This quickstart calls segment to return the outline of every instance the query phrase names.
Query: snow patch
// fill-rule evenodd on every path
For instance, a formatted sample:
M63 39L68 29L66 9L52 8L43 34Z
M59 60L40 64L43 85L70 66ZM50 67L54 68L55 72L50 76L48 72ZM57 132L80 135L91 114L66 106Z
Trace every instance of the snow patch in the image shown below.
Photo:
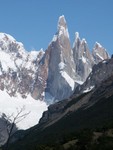
M84 37L81 42L82 43L88 44L87 43L85 39Z
M81 38L79 36L79 32L76 32L75 34L75 38L77 39Z
M90 80L90 77L88 77L88 80Z
M96 52L96 55L102 60L103 60L105 59Z
M36 60L38 55L39 55L40 51L32 51L30 52L29 53L30 58L33 62L33 60Z
M102 48L102 45L100 43L96 42L96 45L98 45L98 47Z
M14 60L12 60L11 56L5 52L4 51L0 51L0 59L3 70L4 71L6 71L7 72L10 67L12 69L15 70L17 69L14 63Z
M92 90L95 86L90 86L90 87L84 90L83 93L86 93Z
M15 62L18 67L20 67L21 66L23 62L22 59L16 59L16 61Z
M65 16L63 15L62 14L59 18L59 23L62 18L66 24Z
M75 69L72 68L72 70L75 74Z
M57 39L57 35L54 35L52 40L54 43Z
M64 71L60 71L60 72L62 76L67 82L71 88L73 92L75 84L75 83L73 79Z
M62 62L61 61L58 65L60 70L64 69L64 68L66 64L65 64Z
M105 61L102 61L102 63L106 63L108 61L103 60Z
M81 85L85 82L79 80L75 80L75 82Z
M44 97L45 96L45 92L44 91L41 95Z
M83 63L86 63L86 59L83 55L82 58Z

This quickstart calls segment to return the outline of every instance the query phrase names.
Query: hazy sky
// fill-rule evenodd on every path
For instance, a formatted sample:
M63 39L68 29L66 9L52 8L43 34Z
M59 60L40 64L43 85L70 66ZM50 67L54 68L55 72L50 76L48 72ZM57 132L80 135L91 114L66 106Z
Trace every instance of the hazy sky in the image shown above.
M81 34L80 35L81 38L85 38L88 43L90 49L91 51L96 41L103 45L108 51L111 55L113 52L113 0L0 0L0 32L4 32L12 35L18 41L22 42L27 50L32 50L33 48L37 50L41 50L39 49L42 48L47 49L48 45L52 39L57 30L57 24L59 16L64 15L66 19L70 35L71 43L71 45L74 41L75 32L77 31Z

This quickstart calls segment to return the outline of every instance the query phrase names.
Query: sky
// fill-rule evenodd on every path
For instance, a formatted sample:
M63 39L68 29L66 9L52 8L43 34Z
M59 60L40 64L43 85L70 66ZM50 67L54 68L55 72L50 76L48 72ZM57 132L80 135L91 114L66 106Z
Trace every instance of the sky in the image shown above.
M59 16L64 15L66 20L70 36L71 45L73 44L75 36L75 32L79 32L81 38L85 38L87 42L90 49L91 51L96 41L100 43L102 46L106 48L110 55L111 54L113 53L113 0L0 0L0 32L4 32L9 34L13 36L16 40L23 43L26 50L30 51L31 50L40 50L42 47L45 51L46 50L53 37L57 30L57 24Z

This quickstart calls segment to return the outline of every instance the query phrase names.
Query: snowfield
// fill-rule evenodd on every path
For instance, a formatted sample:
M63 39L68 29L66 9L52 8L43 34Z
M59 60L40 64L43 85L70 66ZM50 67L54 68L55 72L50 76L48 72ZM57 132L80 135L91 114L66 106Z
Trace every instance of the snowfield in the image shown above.
M45 102L37 100L34 100L29 94L26 99L24 99L19 95L16 96L18 97L10 97L8 93L5 91L0 91L0 114L4 113L8 116L12 116L10 115L14 114L12 115L16 116L18 110L19 112L24 106L25 110L24 110L21 115L26 113L30 113L25 117L27 118L25 118L17 124L17 127L20 129L27 129L37 124L38 123L40 118L41 118L42 114L46 109L47 111L47 104Z

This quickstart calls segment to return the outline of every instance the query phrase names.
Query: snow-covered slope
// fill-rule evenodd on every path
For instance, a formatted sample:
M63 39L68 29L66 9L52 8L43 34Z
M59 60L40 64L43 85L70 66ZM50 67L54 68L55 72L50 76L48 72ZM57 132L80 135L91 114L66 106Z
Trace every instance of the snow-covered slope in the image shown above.
M36 78L41 78L39 74L38 73L39 64L45 52L41 49L40 51L35 51L27 52L24 48L23 44L19 42L18 42L11 36L5 33L0 33L0 114L4 113L9 116L13 113L15 117L17 110L15 109L20 109L24 106L25 107L25 111L23 113L29 112L30 110L30 114L21 122L17 125L20 129L25 129L30 127L38 123L39 118L40 118L43 111L47 109L47 104L43 101L39 101L43 99L40 95L40 100L34 96L38 93L38 89L36 88L36 84L40 85L38 79ZM37 90L37 93L35 94L33 92ZM39 92L41 93L43 90ZM35 98L38 100L33 99Z
M34 94L34 88L36 84L40 84L37 78L39 78L40 77L37 72L40 64L39 64L45 52L41 49L40 51L35 51L27 52L24 48L23 44L19 42L18 42L11 36L5 33L0 33L0 89L3 90L5 89L10 95L11 96L15 96L16 92L17 93L21 94L22 97L27 97L27 94L29 94L33 95L35 99L39 99L39 97ZM41 95L40 98L41 100ZM42 90L41 92L43 92Z
M10 115L12 120L14 115L15 116L17 115L18 111L19 111L24 108L24 109L21 114L22 115L23 115L27 113L29 114L21 121L17 124L16 124L19 129L27 129L37 124L44 111L47 110L47 104L45 102L37 100L37 101L33 99L29 94L26 99L23 99L18 93L18 95L14 97L10 97L8 93L5 91L0 91L0 114L5 113L8 118L8 115L9 117ZM11 115L13 114L13 115L12 117Z

